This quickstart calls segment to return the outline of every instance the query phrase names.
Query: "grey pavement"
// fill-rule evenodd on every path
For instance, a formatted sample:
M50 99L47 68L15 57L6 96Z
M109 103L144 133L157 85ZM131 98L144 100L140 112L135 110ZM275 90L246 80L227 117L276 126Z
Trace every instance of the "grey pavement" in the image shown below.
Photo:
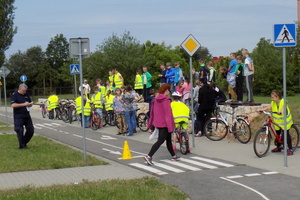
M99 158L110 163L110 165L94 166L70 168L61 169L45 170L23 172L5 173L0 174L0 189L14 188L31 185L32 186L48 186L54 184L76 184L85 180L95 181L93 180L118 179L127 179L140 178L146 176L152 176L147 173L142 172L133 168L104 158ZM228 137L221 141L211 141L205 137L195 137L195 146L193 146L193 139L190 139L191 153L211 158L220 159L236 163L270 171L275 171L287 175L296 177L300 177L300 172L299 168L300 164L300 150L296 151L294 155L288 157L288 167L284 167L284 158L283 153L273 153L269 152L267 156L262 158L256 157L253 150L253 143L242 144L233 139L229 142ZM149 140L149 134L141 132L137 132L131 139L147 143L155 143ZM105 127L97 131L100 131L108 135L115 135L115 131L111 131L114 127ZM42 115L34 109L30 114L34 117L39 117ZM77 123L71 125L80 127ZM5 111L3 107L0 110ZM11 108L7 108L10 112Z

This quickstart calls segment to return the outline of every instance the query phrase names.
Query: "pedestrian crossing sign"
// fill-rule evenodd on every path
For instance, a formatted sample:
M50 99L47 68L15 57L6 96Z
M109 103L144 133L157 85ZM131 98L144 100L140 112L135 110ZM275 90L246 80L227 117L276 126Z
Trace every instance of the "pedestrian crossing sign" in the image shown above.
M275 24L274 27L274 46L277 47L287 47L296 46L296 25L294 24Z
M73 74L80 74L80 69L79 64L71 64L70 67L70 73Z

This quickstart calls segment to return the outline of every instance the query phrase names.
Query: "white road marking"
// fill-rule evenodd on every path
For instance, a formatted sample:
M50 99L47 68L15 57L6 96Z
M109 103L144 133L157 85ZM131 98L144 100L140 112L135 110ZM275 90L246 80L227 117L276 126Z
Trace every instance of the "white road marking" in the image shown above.
M232 167L235 165L224 163L222 162L209 159L197 156L195 157L190 157L193 159L199 160L213 164L214 164L226 167Z
M176 173L181 173L186 171L180 170L182 169L175 168L171 166L156 162L153 162L155 166L168 170Z
M243 174L248 177L260 176L262 174L258 173L251 173L249 174Z
M236 184L252 191L256 193L262 197L263 199L268 200L270 199L265 196L265 195L258 191L250 187L245 185L229 179L223 177L219 177L222 179L232 183Z
M145 165L138 163L130 163L129 165L137 167L141 169L143 169L159 175L165 175L169 173L162 171L150 166Z
M182 158L180 158L180 161L182 161L195 165L206 168L211 169L217 169L218 167L210 165L203 163L188 159Z
M110 150L105 148L102 148L102 150L107 151L110 153L114 154L121 155L121 152L117 151Z
M181 163L178 161L164 160L160 160L169 164L178 166L192 171L199 171L202 169L195 167L191 166Z
M279 172L273 171L269 172L262 172L262 174L267 175L279 174L277 173Z
M243 178L243 176L239 175L235 175L233 176L226 176L226 178L230 179Z
M101 135L101 139L104 140L116 140L118 139L110 136L105 135Z

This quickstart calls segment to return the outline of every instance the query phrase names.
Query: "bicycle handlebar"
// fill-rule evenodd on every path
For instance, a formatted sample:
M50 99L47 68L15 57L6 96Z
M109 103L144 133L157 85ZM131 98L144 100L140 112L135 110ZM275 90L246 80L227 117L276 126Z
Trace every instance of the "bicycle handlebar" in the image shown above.
M256 111L261 114L263 113L266 114L270 116L273 114L277 114L277 112L269 112L261 110L260 111Z

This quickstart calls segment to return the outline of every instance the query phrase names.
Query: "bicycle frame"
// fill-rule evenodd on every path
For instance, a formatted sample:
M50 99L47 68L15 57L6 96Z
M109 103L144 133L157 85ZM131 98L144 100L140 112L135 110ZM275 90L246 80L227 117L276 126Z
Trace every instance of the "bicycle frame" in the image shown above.
M264 128L265 126L267 135L269 135L269 131L270 129L272 133L271 135L270 136L272 139L272 134L273 134L276 139L276 141L280 143L282 142L282 138L281 134L277 134L276 130L275 130L274 126L276 126L280 127L278 124L273 121L270 115L269 114L266 120L263 125ZM280 129L282 131L281 127Z

